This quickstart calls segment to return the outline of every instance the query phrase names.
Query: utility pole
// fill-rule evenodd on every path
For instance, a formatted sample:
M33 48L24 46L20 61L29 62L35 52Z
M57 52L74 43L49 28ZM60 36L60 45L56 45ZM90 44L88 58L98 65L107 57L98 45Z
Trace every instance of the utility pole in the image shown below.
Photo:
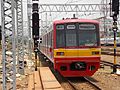
M3 71L2 69L3 73L3 79L2 90L16 90L16 51L15 36L15 8L16 4L14 0L1 0L1 17L2 21L1 19L2 23L2 63ZM7 85L7 80L11 81L10 82L10 85Z

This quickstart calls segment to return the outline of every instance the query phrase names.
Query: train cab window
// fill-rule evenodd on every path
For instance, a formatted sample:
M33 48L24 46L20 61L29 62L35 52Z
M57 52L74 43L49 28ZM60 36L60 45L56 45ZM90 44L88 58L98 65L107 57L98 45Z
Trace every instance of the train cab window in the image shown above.
M77 46L76 35L76 31L74 30L66 30L66 45L67 47L72 46Z
M96 46L97 44L96 33L94 32L86 31L82 31L84 32L79 32L79 46L83 46L81 45L86 46Z
M77 41L76 37L77 39L76 34L76 24L69 24L67 25L66 34L66 47L75 46L77 46Z
M65 34L64 25L57 25L56 28L56 43L57 47L65 47Z
M97 30L95 25L93 24L80 24L79 27L79 32L78 30L79 34L79 39L78 37L79 41L79 46L97 46L97 42L98 44L97 39Z

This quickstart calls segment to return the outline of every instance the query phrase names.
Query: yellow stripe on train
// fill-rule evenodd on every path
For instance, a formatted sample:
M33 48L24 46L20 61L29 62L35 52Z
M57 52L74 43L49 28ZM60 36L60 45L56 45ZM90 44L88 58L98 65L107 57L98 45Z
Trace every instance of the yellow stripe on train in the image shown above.
M88 49L54 49L54 57L63 56L67 56L65 57L70 56L74 56L72 57L79 56L84 56L82 57L87 56L94 56L92 55L96 56L100 56L101 54L101 49L99 48L95 49L97 48L90 48L92 49L86 48Z

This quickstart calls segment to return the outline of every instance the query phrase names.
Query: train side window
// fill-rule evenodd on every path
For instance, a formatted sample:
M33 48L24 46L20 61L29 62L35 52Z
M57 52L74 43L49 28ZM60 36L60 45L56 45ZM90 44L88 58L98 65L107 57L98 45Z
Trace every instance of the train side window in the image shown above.
M65 27L63 24L59 24L57 25L56 26L56 44L57 46L55 47L65 47L65 29L64 31Z
M56 33L56 37L57 35L56 39L56 43L57 47L65 47L65 35L64 30L57 30Z

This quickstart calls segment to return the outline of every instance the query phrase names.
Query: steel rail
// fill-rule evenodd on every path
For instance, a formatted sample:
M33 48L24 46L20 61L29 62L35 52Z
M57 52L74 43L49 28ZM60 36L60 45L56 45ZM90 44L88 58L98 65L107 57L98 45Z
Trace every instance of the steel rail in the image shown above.
M112 55L113 57L114 53L113 52L103 51L102 50L101 54L106 55ZM120 56L120 54L117 53L116 56Z
M105 61L102 60L101 63L107 66L109 66L113 67L114 63L109 62ZM116 67L119 68L120 68L120 64L116 64Z
M101 88L95 83L91 81L88 77L84 77L84 79L88 82L94 87L98 90L102 90L102 88Z
M77 89L76 88L70 80L67 80L70 85L73 89L71 90L79 90Z

